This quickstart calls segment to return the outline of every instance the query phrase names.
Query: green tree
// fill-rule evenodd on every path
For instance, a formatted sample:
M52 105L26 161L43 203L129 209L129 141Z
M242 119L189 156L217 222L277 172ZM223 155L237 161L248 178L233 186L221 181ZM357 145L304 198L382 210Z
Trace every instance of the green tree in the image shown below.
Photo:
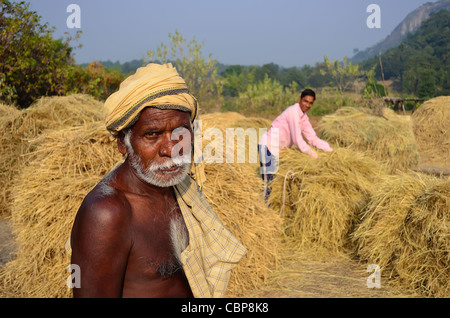
M280 69L278 65L273 63L269 63L259 67L254 66L250 69L253 73L254 71L254 76L255 82L259 82L264 81L266 76L271 79L276 80L278 80L279 69Z
M420 98L430 98L436 95L436 72L432 69L424 69L419 73L420 77L420 81L418 85L417 92L417 96Z
M364 89L363 92L363 96L366 98L378 98L386 96L390 93L389 92L387 88L380 84L378 82L375 77L375 68L374 66L371 70L366 72L367 78L366 84Z
M111 94L118 90L121 82L125 79L125 75L117 70L118 66L107 69L101 63L94 61L86 67L75 65L70 66L67 71L67 77L65 85L65 91L67 94L78 93L88 94L99 100L105 100Z
M437 73L433 66L436 62L434 57L424 52L420 52L409 58L405 65L405 70L402 74L402 78L403 92L406 93L415 95L422 98L427 98L435 96L436 92L436 85Z
M6 0L1 0L0 27L0 99L7 103L15 103L22 108L26 108L36 99L41 96L63 94L67 66L73 62L72 49L69 45L70 38L54 40L52 36L54 30L46 24L40 24L40 17L34 12L29 10L29 5L24 2L17 3Z
M330 84L328 83L330 82L325 63L321 62L317 62L314 67L309 66L305 66L302 68L302 72L306 74L305 75L307 79L306 85L317 88L320 87L325 87Z
M239 65L231 65L225 69L222 73L223 81L223 95L228 96L235 97L247 89L248 85L254 83L254 72L251 71L243 66Z
M327 69L322 71L322 75L328 74L331 78L334 85L335 84L341 94L353 84L355 80L363 74L360 70L358 64L354 64L350 61L348 61L348 57L346 55L342 63L336 60L330 61L325 54L324 58L324 62Z
M212 54L210 54L207 61L203 56L202 52L203 44L198 43L195 37L188 42L177 29L174 34L169 33L170 47L161 42L157 48L156 52L150 50L146 53L152 63L155 57L163 63L172 62L177 69L180 75L186 82L190 91L202 104L207 100L216 100L220 98L222 93L222 83L218 77L217 61L212 58Z
M279 80L281 84L285 87L289 86L292 82L296 82L299 87L306 87L307 85L307 81L304 73L299 69L295 67L291 67L289 68L280 70L279 75Z

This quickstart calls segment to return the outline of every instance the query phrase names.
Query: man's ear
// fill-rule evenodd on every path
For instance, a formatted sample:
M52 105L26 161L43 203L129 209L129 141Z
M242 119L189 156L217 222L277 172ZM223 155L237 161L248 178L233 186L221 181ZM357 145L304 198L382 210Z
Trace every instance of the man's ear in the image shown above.
M118 136L117 139L117 143L119 152L123 155L126 155L128 151L124 141L125 135L123 132L124 131L120 131Z

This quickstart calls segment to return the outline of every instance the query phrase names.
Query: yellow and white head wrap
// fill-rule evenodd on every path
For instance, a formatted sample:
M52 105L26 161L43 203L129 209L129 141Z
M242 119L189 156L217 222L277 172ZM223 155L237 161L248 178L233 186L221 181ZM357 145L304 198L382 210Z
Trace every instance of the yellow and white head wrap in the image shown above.
M192 124L198 118L199 110L196 98L190 94L184 79L180 77L177 71L170 63L161 65L151 63L144 67L138 68L135 74L130 76L122 82L118 91L110 95L104 104L103 110L105 123L107 129L112 135L117 136L121 130L131 126L137 121L143 109L147 107L153 107L161 109L175 109L183 111L190 112ZM199 171L201 164L200 162L193 167L196 179L200 186L204 177L203 169Z
M185 111L191 113L191 121L194 122L198 115L198 106L196 98L190 94L184 79L180 77L177 71L170 63L161 65L152 63L144 67L138 68L135 74L130 76L121 83L119 90L109 96L104 105L104 116L106 128L115 136L123 129L132 125L137 119L144 108L149 107L154 107L162 109L175 109Z

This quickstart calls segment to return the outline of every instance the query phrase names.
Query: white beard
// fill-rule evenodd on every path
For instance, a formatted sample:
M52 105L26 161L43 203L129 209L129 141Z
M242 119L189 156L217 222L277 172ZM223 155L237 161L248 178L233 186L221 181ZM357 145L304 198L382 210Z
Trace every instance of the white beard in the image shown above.
M125 135L124 142L128 151L128 158L131 166L142 180L152 185L159 187L169 187L181 183L186 177L190 169L190 154L173 159L172 158L168 159L162 164L156 163L151 163L147 169L144 169L141 158L135 154L134 150L130 143L131 131L130 131ZM160 169L168 169L174 167L178 167L178 169L171 171L164 171Z

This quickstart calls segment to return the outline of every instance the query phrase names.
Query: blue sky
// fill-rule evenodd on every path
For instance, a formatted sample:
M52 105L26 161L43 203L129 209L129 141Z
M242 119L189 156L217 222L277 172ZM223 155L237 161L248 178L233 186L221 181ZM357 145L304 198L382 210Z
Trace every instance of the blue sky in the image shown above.
M178 30L187 40L195 36L198 42L203 42L202 54L206 57L211 53L214 58L224 64L259 65L274 63L284 67L312 65L323 60L323 55L340 60L345 56L351 57L355 48L362 50L375 44L388 36L399 23L412 11L427 2L437 2L424 0L225 0L167 0L161 1L141 0L32 0L30 8L41 16L43 21L56 28L55 37L62 37L65 33L74 34L77 29L68 29L66 21L70 14L66 10L70 4L78 4L81 10L81 27L82 35L76 44L82 44L83 48L75 50L75 58L78 63L87 63L96 60L107 60L124 62L143 58L148 50L155 50L160 42L168 44L168 34ZM370 14L365 11L370 4L378 4L381 10L381 28L368 28L366 21Z

